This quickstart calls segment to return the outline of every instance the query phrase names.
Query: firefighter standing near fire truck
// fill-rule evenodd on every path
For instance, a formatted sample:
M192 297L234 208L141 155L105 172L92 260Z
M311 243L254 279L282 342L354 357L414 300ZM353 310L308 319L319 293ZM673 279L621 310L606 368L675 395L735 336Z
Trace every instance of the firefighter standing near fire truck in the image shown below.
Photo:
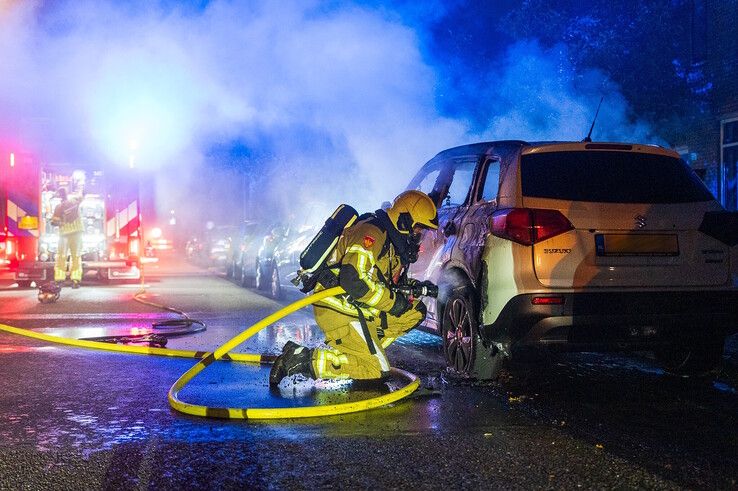
M67 271L67 254L71 255L71 263L70 276L73 288L78 288L82 277L81 251L82 247L83 225L79 210L81 200L80 196L69 197L64 187L57 190L57 196L61 199L61 203L56 206L50 223L59 227L59 238L54 271L54 278L56 282L65 282Z
M327 298L314 304L314 314L317 323L324 333L329 348L308 349L289 340L275 361L270 373L270 385L275 386L286 376L301 374L309 378L336 379L377 380L386 376L391 368L384 351L394 340L416 327L425 319L426 307L419 299L410 298L392 287L397 283L404 268L417 259L419 240L423 229L438 229L437 207L427 194L413 190L400 194L388 210L381 210L345 229L327 263L326 280L319 280L316 292L338 284L346 291L345 295Z

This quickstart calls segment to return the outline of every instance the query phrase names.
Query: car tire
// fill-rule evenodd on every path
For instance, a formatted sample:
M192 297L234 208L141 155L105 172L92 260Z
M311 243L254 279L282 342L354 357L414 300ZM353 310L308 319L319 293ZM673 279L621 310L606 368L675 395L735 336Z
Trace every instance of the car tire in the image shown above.
M654 354L657 360L666 371L678 376L695 377L707 376L717 371L721 366L724 343L724 337L719 337L710 341L698 344L694 343L679 343L660 347L654 350Z
M484 380L496 379L499 375L504 361L502 354L494 347L484 347L479 331L478 299L471 285L466 285L450 287L450 293L443 306L443 311L441 327L443 354L450 372L463 377Z
M251 288L255 286L255 277L252 275L247 274L243 269L240 278L240 285L245 288Z
M255 270L255 276L254 285L256 289L261 291L265 289L265 271L266 267L260 263L257 263Z
M280 281L279 272L277 267L272 267L272 273L270 279L270 291L272 298L277 299L282 299L282 289Z

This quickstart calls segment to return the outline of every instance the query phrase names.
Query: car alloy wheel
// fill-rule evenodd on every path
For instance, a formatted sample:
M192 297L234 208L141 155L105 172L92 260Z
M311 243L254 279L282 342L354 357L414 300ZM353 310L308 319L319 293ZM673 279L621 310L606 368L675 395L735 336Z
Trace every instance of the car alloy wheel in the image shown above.
M472 302L467 293L467 287L458 291L454 291L448 299L444 308L442 329L443 335L443 350L448 366L457 372L469 376L474 366L477 338L476 328L473 322L476 316Z

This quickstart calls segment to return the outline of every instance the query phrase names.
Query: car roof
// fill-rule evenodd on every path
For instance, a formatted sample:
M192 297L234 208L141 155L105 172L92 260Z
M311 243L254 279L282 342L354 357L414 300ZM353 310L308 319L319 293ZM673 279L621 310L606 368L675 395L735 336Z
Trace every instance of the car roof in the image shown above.
M676 151L656 145L618 142L584 142L562 141L537 141L531 142L520 140L503 140L482 142L458 146L443 151L437 154L431 161L504 152L518 150L524 154L543 152L570 151L594 150L607 151L628 151L644 153L649 153L679 157Z

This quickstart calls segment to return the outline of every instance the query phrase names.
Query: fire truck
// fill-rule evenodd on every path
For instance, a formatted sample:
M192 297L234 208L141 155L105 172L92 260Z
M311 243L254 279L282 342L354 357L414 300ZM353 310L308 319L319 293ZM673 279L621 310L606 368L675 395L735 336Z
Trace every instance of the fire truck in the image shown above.
M54 209L60 202L57 191L63 187L70 196L81 198L79 209L84 228L83 233L82 260L84 276L95 273L100 280L139 279L143 235L142 235L137 180L123 169L113 170L61 164L47 164L41 162L31 154L6 152L0 176L0 267L12 271L19 286L30 286L32 282L52 281L59 237L58 227L51 224Z

